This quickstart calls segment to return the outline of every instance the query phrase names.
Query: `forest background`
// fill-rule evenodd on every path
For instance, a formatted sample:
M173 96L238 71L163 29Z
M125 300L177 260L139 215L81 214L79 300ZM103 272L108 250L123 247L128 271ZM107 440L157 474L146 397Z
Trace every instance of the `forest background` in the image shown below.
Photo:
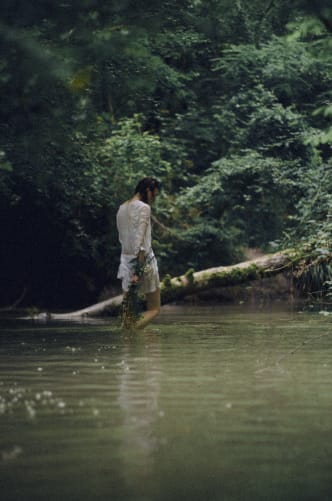
M114 219L119 203L131 196L136 181L146 175L156 176L164 186L154 210L154 246L162 274L180 275L190 268L197 270L240 261L248 248L257 247L266 252L304 244L310 248L311 258L325 266L317 287L328 291L332 283L331 267L324 258L331 252L332 212L332 132L330 124L332 113L332 9L329 1L283 0L120 0L2 0L0 8L0 92L0 225L1 243L0 266L0 304L10 304L25 290L24 304L42 307L77 307L119 290L120 284L116 277L120 251Z

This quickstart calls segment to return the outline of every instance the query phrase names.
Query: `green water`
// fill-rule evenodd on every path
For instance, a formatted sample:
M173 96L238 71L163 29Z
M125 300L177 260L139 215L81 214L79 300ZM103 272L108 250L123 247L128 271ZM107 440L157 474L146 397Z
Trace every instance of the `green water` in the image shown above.
M249 312L239 308L220 308L166 307L158 321L148 330L137 335L124 335L113 321L92 324L46 325L7 322L1 325L0 420L0 464L1 500L147 500L281 500L332 500L332 316L283 310Z

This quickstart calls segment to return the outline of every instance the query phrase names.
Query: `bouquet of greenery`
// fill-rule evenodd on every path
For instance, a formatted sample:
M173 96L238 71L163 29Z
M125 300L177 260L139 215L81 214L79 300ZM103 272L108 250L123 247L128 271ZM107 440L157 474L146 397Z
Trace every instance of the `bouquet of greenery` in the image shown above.
M139 260L140 259L136 258L132 261L133 265L133 275L138 277L138 281L132 281L129 286L128 292L125 293L123 298L121 312L121 323L123 328L129 330L135 328L136 322L140 319L142 302L139 292L140 287L140 283L143 275L149 268L149 264L146 258L142 264Z

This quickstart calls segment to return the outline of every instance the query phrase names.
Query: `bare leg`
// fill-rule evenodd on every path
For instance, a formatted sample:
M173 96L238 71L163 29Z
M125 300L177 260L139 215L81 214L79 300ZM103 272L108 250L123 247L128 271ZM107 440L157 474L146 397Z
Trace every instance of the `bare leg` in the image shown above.
M160 289L158 288L157 290L151 293L146 294L147 305L147 309L139 320L136 324L136 329L142 329L158 315L160 311Z

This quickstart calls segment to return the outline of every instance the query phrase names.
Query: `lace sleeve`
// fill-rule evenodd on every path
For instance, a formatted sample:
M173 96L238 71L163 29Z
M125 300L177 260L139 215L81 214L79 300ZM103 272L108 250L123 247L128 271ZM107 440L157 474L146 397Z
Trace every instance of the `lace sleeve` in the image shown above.
M134 252L136 256L140 250L148 251L143 247L144 239L148 225L150 221L150 214L151 210L148 205L144 205L144 206L140 208L138 216L138 224L134 242Z

